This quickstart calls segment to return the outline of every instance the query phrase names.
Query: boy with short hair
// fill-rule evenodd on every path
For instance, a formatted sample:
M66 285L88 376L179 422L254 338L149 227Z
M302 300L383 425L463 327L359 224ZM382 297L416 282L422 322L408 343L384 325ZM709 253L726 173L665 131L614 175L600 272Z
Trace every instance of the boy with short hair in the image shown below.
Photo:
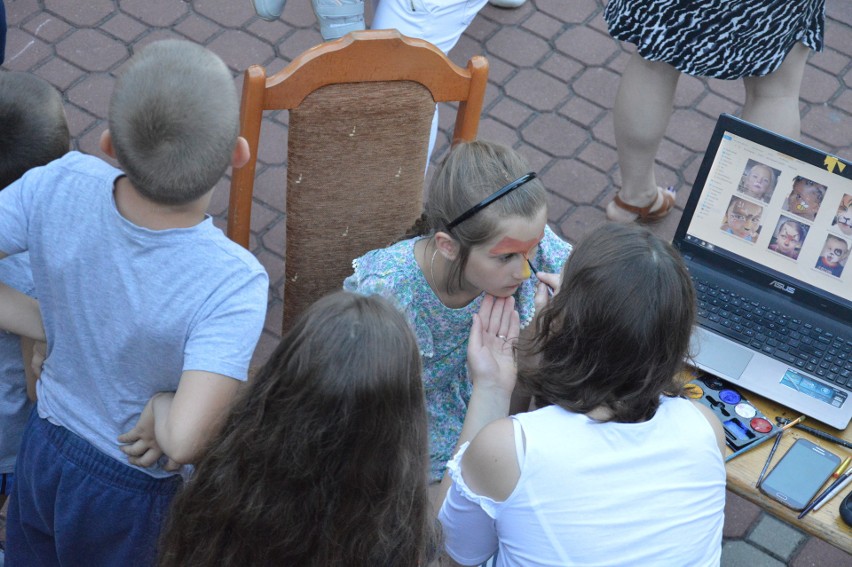
M70 144L69 132L60 94L52 85L37 76L22 72L0 71L0 191L19 178L29 169L46 164L68 152ZM31 351L32 341L24 341L20 337L0 331L0 550L4 547L5 501L14 480L15 462L22 435L32 404L27 395L27 371L30 358L22 356L22 350ZM0 282L26 294L33 295L34 289L28 253L20 253L0 260Z
M241 167L248 159L248 144L238 136L238 103L233 79L224 63L210 51L189 42L171 40L151 44L134 56L117 82L110 104L109 127L100 140L104 153L117 158L123 172L97 158L73 152L43 168L28 173L0 195L0 252L13 253L29 248L40 307L0 285L0 325L36 339L46 336L49 349L38 385L38 403L24 434L9 513L8 561L14 564L146 565L153 561L160 525L180 480L172 465L195 462L223 418L246 372L265 317L268 283L265 271L250 253L227 239L206 214L214 185L228 166Z

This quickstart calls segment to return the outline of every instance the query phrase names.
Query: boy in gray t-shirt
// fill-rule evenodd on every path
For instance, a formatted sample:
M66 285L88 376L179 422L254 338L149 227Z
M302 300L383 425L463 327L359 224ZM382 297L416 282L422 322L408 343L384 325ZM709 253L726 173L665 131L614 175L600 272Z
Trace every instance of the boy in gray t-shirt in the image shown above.
M70 141L69 131L60 93L45 80L29 73L6 71L0 73L0 191L19 178L29 169L46 164L68 152ZM35 382L27 383L28 356L22 356L22 351L32 351L32 342L0 330L0 551L4 547L5 501L14 481L14 468L23 430L32 406L27 391L35 387ZM31 296L34 292L28 253L21 253L0 260L0 282Z
M268 281L265 271L250 253L227 239L206 214L213 187L230 163L238 168L248 160L247 143L238 136L238 105L233 80L225 64L211 52L192 43L173 40L153 43L134 56L117 82L110 102L109 129L101 138L102 151L118 160L121 171L97 158L73 152L47 166L29 172L0 195L0 256L29 250L38 303L0 285L0 327L36 339L47 339L48 352L37 388L38 403L24 433L9 510L7 557L18 564L146 565L153 561L160 525L180 480L177 465L195 462L219 426L246 373L265 316Z

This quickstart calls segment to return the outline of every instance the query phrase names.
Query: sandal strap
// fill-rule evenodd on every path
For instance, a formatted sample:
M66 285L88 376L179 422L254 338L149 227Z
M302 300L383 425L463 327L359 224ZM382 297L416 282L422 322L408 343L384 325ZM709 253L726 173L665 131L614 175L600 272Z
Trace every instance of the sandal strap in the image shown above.
M638 222L656 222L668 215L675 204L675 196L672 186L665 190L658 187L658 197L662 195L662 203L656 210L652 210L657 201L656 197L647 207L641 207L630 205L621 200L617 192L613 199L613 204L625 211L636 214Z
M626 203L620 199L617 193L613 198L613 200L618 207L623 209L626 211L636 214L640 217L644 217L648 215L653 207L657 200L656 196L650 205L643 207L634 206Z

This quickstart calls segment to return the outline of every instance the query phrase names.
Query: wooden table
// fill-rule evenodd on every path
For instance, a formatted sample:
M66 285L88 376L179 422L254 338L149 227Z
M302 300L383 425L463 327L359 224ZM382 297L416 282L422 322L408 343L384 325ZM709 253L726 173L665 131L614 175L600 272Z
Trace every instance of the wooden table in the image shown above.
M798 513L763 494L754 485L771 449L773 442L769 441L760 446L726 463L728 488L735 493L752 502L784 521L847 552L852 554L852 527L847 526L841 519L838 511L841 502L852 489L852 485L848 486L839 494L817 511L811 511L802 520L797 520ZM790 428L784 433L769 470L774 466L798 438L805 438L844 458L852 454L852 450L815 437L809 433L795 428ZM776 415L794 419L800 415L795 412L750 392L743 392L744 397L765 415L774 424ZM814 420L805 420L804 424L852 442L852 426L842 431L836 430ZM727 454L734 452L728 449Z

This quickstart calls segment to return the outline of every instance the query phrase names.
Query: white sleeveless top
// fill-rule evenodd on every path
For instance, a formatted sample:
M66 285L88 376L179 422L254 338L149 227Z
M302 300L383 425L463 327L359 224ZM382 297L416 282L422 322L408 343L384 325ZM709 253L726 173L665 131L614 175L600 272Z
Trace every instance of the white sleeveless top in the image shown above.
M724 464L711 426L692 402L678 398L663 398L655 416L645 423L598 423L554 405L513 417L521 472L517 487L504 503L477 495L465 484L459 469L464 446L449 465L453 484L440 513L449 554L462 564L479 564L499 548L496 566L572 566L576 565L627 566L708 566L720 563L726 480ZM521 428L526 446L521 445Z

